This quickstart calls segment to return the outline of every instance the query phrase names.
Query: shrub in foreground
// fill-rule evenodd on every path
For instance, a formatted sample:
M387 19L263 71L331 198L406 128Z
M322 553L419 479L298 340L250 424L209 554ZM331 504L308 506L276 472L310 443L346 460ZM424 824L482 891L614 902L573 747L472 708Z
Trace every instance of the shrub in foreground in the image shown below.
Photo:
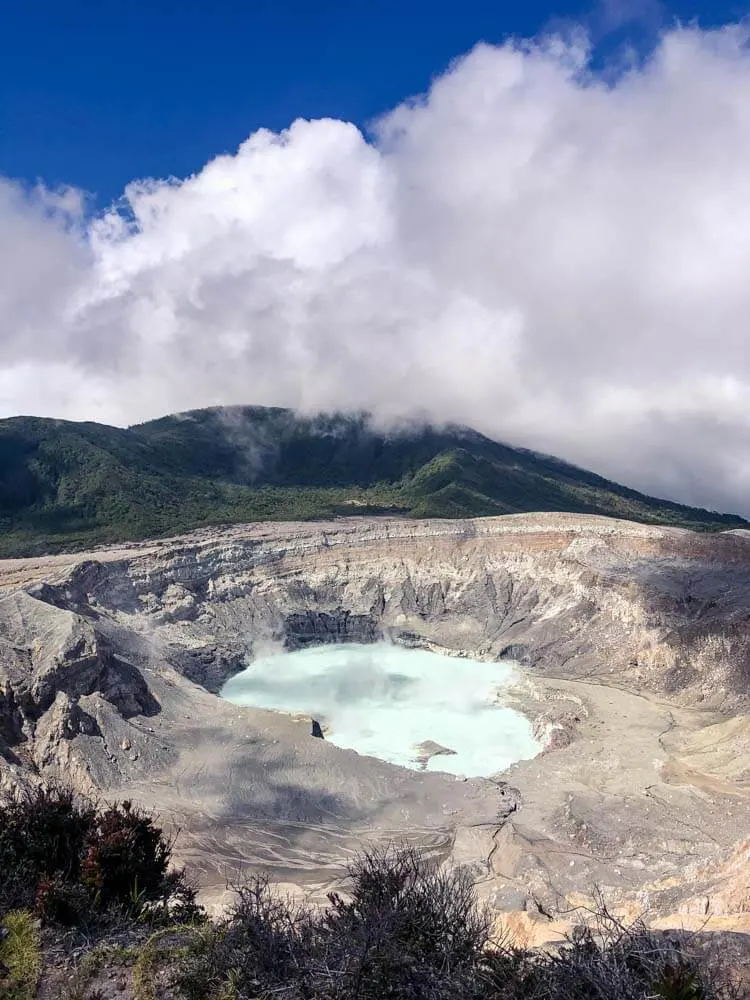
M255 879L239 890L234 910L226 920L210 929L179 969L177 986L186 1000L263 1000L274 997L292 1000L548 1000L725 1000L738 995L722 984L701 953L642 926L624 927L602 907L593 927L580 927L562 947L546 952L491 945L489 918L477 905L472 883L465 871L445 871L414 850L367 851L351 865L347 899L332 894L324 911L296 906L275 896L265 879Z
M32 910L47 923L78 924L114 911L132 916L173 909L193 915L195 908L195 890L188 884L182 871L170 871L172 846L152 818L124 802L101 809L77 799L70 790L57 787L36 789L21 793L0 807L0 870L4 875L0 887L0 914L17 909Z
M129 934L143 918L163 925L141 973L171 976L173 992L187 1000L542 1000L726 1000L743 995L723 984L712 962L690 940L673 938L638 925L624 927L601 906L592 926L582 926L560 947L547 951L532 951L492 943L490 918L478 905L469 873L446 869L409 847L366 851L351 864L346 895L330 894L327 907L300 906L278 897L264 878L253 879L238 889L234 908L225 920L172 933L176 925L198 916L194 889L186 882L184 872L170 870L171 845L150 817L126 803L99 809L60 789L42 789L20 796L0 809L0 990L25 1000L38 975L37 917L47 924L84 924L100 937L124 921Z
M0 991L5 1000L34 1000L37 995L37 984L41 970L41 952L38 931L32 914L27 911L17 911L6 914L3 923L3 933L0 942Z
M543 951L532 951L507 947L490 949L485 955L481 977L488 985L482 996L499 1000L739 1000L741 993L703 952L693 947L687 937L682 939L651 931L639 922L627 928L601 907L592 926L579 926L560 948Z

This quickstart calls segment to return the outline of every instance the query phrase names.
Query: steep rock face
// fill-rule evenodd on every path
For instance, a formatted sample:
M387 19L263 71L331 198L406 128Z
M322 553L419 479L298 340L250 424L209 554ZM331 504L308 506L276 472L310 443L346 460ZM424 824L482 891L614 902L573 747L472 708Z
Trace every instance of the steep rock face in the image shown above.
M21 591L0 599L0 752L12 763L20 762L13 749L26 748L26 763L41 771L48 765L63 769L69 761L66 745L78 735L101 736L98 724L80 705L81 698L95 694L101 697L105 710L117 718L153 715L158 707L141 673L116 654L109 640L89 621L80 615L40 601Z
M30 588L38 599L95 620L118 621L171 649L170 663L213 690L264 644L284 644L288 649L326 641L371 641L380 636L481 657L515 659L543 676L596 677L632 690L642 689L692 701L701 698L713 705L743 703L750 690L750 542L742 532L710 536L574 515L525 515L465 522L345 521L322 525L267 525L198 534L174 541L104 552L84 559L50 558L46 566L61 568L63 580ZM45 576L44 559L4 563L18 573L23 562Z
M284 617L284 644L288 650L296 650L311 646L318 645L350 642L361 643L371 643L381 637L374 615L352 614L341 607L330 611L307 610L303 612L291 612Z

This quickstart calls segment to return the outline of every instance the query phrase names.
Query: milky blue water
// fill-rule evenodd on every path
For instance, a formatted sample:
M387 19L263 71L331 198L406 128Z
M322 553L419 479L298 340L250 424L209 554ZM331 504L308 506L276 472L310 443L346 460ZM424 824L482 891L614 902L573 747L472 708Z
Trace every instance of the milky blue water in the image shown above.
M530 722L521 714L502 705L502 693L513 680L513 668L506 663L486 663L379 643L372 645L330 645L260 657L224 685L220 696L235 704L307 715L320 721L326 729L326 738L336 745L406 767L421 768L419 745L429 740L456 752L430 758L426 769L468 776L487 776L503 770L513 762L535 756L542 747L533 737Z

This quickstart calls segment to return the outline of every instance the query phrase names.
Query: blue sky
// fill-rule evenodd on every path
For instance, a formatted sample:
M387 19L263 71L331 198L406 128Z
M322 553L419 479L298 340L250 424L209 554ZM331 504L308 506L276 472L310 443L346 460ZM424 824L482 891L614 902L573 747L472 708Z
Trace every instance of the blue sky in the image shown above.
M44 1L6 6L0 39L0 417L21 413L128 424L195 407L238 404L285 405L309 412L367 409L385 423L411 418L465 423L497 439L555 454L652 494L750 515L750 24L746 8L718 2L700 7L646 0L594 0L555 8L534 0L513 7L487 0L273 3Z
M32 182L41 177L48 185L71 184L96 194L99 206L116 197L132 177L186 176L218 153L232 150L260 125L279 130L298 117L334 117L365 124L409 95L426 90L432 77L478 41L499 42L511 33L526 38L560 23L582 23L598 37L604 53L630 37L643 47L661 23L698 18L703 27L741 18L748 6L717 0L663 4L640 0L599 5L541 0L506 3L489 0L294 0L182 0L79 0L7 3L0 38L0 175Z

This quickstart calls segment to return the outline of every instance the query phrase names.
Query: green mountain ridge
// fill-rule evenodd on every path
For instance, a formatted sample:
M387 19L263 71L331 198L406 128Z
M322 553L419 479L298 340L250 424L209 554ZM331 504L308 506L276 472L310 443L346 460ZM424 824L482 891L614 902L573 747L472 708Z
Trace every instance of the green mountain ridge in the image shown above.
M704 530L723 530L750 525L740 516L716 513L650 497L560 460L497 442L467 428L422 426L385 432L373 428L365 415L330 414L307 418L279 408L234 407L191 411L123 429L95 423L27 417L0 419L0 556L14 556L175 534L202 526L269 520L327 518L357 514L397 514L414 517L467 517L538 511L591 513Z

